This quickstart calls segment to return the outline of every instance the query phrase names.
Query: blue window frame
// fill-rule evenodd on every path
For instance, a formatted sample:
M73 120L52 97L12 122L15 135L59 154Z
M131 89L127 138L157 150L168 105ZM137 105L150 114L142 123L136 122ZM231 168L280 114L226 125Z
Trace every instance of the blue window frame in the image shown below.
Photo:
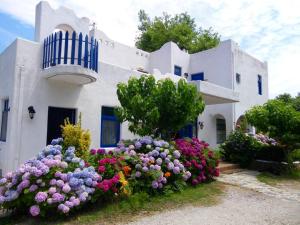
M199 80L203 81L204 79L204 73L202 72L198 73L196 73L191 75L191 80Z
M174 69L174 74L178 76L181 76L182 74L182 68L180 66L176 66L175 64Z
M8 120L9 104L9 99L5 99L3 102L3 108L1 122L0 142L1 141L5 142L7 137L7 130Z
M258 94L261 95L262 95L262 76L260 75L258 75Z
M114 108L110 107L102 107L101 118L101 147L116 147L118 142L120 141L120 123L117 118L114 112Z

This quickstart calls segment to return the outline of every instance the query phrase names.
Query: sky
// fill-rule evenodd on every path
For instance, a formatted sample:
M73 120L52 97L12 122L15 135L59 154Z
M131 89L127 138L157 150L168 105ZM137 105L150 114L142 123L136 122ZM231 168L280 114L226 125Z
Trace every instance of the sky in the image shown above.
M138 18L137 14L140 9L144 9L148 13L150 17L159 16L164 12L173 15L177 13L186 12L194 18L198 26L205 28L211 27L220 34L222 40L231 39L239 43L241 48L250 54L263 61L268 61L269 75L269 95L272 98L281 93L289 93L295 96L300 90L300 74L299 70L300 58L300 0L193 0L104 0L49 0L50 5L54 8L64 6L73 9L78 16L83 17L88 17L97 24L97 28L103 31L113 40L132 46L134 46L136 36L138 35L137 24L138 26ZM32 40L34 35L35 5L40 1L36 0L0 0L0 53L17 37L20 37Z

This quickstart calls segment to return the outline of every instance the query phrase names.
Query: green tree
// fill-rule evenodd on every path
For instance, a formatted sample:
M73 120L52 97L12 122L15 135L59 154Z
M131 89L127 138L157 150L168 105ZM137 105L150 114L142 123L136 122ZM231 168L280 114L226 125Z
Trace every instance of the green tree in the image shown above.
M198 115L203 112L205 105L196 87L192 84L188 84L185 80L181 79L178 83L174 83L171 79L167 79L156 81L154 77L144 75L139 78L133 77L129 79L128 84L120 83L118 85L117 93L121 106L117 108L116 113L121 122L128 121L129 123L129 130L134 133L142 136L149 135L156 137L162 137L166 139L171 139L175 133L187 124L194 122Z
M140 23L138 27L140 34L136 40L136 47L141 49L147 51L151 52L157 50L163 46L166 42L173 41L178 45L180 49L186 49L189 53L193 53L201 51L215 47L219 44L220 40L219 34L213 31L212 28L207 29L197 28L195 21L191 16L186 13L177 14L173 17L166 13L163 13L163 16L159 17L155 17L152 21L149 17L144 10L140 10L138 14Z
M289 94L287 93L283 93L285 94L278 95L276 98L276 99L281 101L287 104L293 105L291 106L296 110L300 112L300 97L299 95L295 97L293 97Z
M269 134L269 136L274 138L282 143L291 147L295 147L300 141L300 112L295 109L292 104L288 104L284 101L282 99L288 100L287 95L279 99L270 100L262 106L256 106L246 112L246 116L247 120L251 125L255 126L258 130Z

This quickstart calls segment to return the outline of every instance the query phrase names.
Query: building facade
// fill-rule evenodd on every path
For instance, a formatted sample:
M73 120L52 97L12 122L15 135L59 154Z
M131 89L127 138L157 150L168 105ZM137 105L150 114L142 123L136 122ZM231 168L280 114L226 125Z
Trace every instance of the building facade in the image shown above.
M127 82L132 75L138 77L144 74L152 74L158 79L170 78L175 81L183 79L195 84L205 100L206 106L205 110L197 119L194 124L188 126L179 132L184 136L197 136L206 141L213 147L224 141L227 135L232 131L243 116L244 112L252 106L266 102L268 98L268 65L243 52L233 40L222 41L218 47L193 54L188 54L185 50L180 50L176 44L171 42L167 43L158 50L150 53L136 48L127 46L110 39L101 31L94 28L88 18L78 18L72 10L63 7L53 10L47 2L41 2L36 6L35 41L18 38L0 54L0 102L2 114L0 118L1 131L0 136L0 168L3 173L16 168L19 164L32 157L53 138L60 135L60 125L67 116L71 122L77 122L79 113L82 114L82 127L90 130L92 141L91 147L112 147L121 139L127 139L136 137L128 131L127 122L120 124L114 115L113 108L119 105L116 93L118 82Z

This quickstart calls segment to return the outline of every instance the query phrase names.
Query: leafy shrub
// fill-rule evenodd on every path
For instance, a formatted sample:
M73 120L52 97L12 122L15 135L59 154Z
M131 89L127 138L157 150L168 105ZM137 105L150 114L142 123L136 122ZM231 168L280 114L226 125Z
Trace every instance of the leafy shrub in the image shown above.
M142 76L139 78L131 77L127 84L119 82L117 93L121 106L117 110L117 115L121 122L128 121L130 131L141 136L151 135L169 140L176 134L176 132L186 125L194 121L199 114L203 112L205 106L201 96L197 90L196 86L192 84L188 84L183 78L177 84L170 79L165 79L157 81L153 76Z
M218 158L213 154L215 153L208 148L209 145L206 142L198 140L196 137L191 139L177 139L175 142L177 147L181 153L181 160L187 169L191 172L192 176L189 180L192 184L192 185L196 185L205 181L211 179L215 176L219 176L219 170L217 167L219 162Z
M295 149L299 144L300 136L300 112L296 110L292 104L288 104L281 100L270 100L262 106L256 106L246 112L246 116L247 120L250 124L254 126L260 131L267 134L271 137L277 140L281 143L287 146L289 150Z
M256 159L271 161L282 162L287 162L288 151L287 151L285 146L281 145L274 139L262 134L249 135L244 133L240 130L235 130L237 131L232 132L228 138L221 146L221 153L223 158L227 161L238 163L243 167L247 167Z
M252 137L246 134L239 130L236 130L230 134L227 140L220 146L221 150L222 157L227 161L240 164L241 167L248 167L251 163L252 161L255 157L257 151L259 151L259 150L262 145Z
M64 140L63 144L63 148L65 149L70 146L74 146L76 150L76 156L86 160L88 156L89 152L89 149L91 141L90 132L87 130L83 130L81 127L81 115L79 118L79 122L75 125L70 123L69 119L66 119L63 126L62 127L62 136Z
M9 209L28 210L32 216L44 215L48 213L57 211L63 214L67 214L70 210L75 209L86 202L91 199L91 195L94 193L97 182L101 177L95 171L93 167L86 167L83 160L75 156L75 151L74 147L68 147L63 155L62 152L62 147L59 143L63 140L58 139L52 141L52 143L43 149L35 158L24 163L19 169L12 173L8 173L5 177L0 180L0 205L5 208Z

